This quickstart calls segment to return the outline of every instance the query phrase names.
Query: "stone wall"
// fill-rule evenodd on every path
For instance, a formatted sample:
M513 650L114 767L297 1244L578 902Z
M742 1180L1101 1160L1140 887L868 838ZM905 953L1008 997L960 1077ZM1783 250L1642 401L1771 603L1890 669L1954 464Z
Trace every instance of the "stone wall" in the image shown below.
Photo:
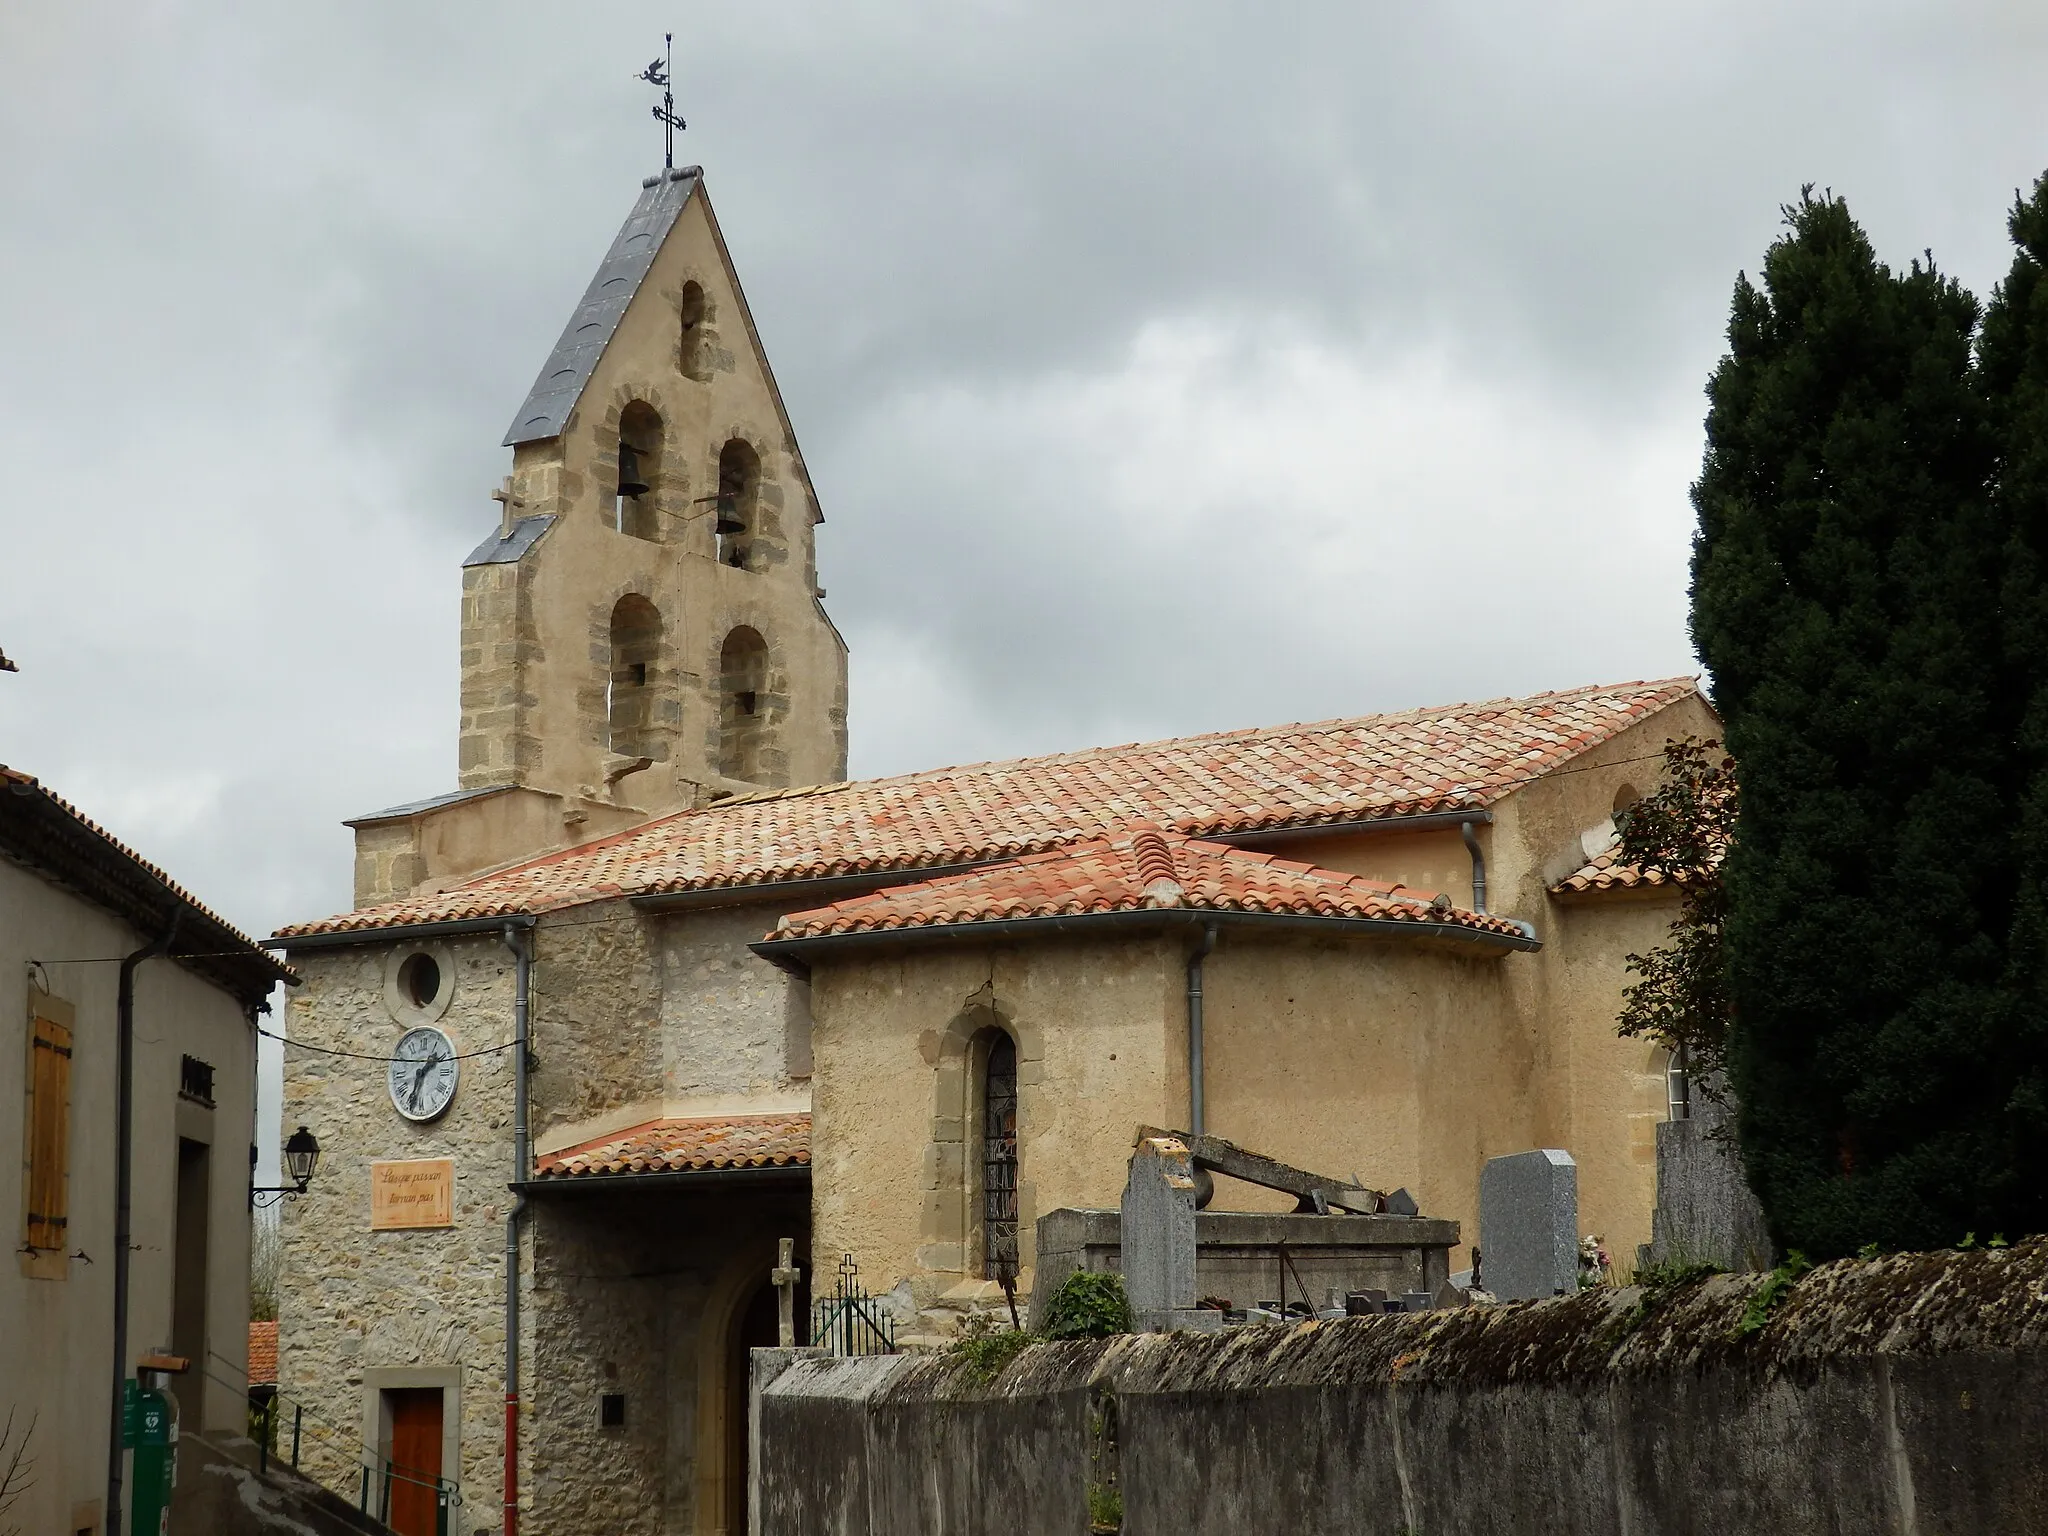
M462 1531L496 1528L502 1488L504 1240L511 1172L512 1052L504 1050L463 1060L457 1096L447 1113L428 1126L400 1118L389 1101L383 1062L288 1048L283 1123L311 1126L322 1143L321 1169L309 1194L283 1206L279 1365L282 1394L307 1408L304 1470L345 1497L356 1495L363 1443L375 1444L378 1383L401 1385L391 1371L439 1370L453 1372L460 1406L459 1475L465 1502ZM387 999L387 977L409 946L385 944L296 955L293 962L307 981L288 1005L288 1033L295 1042L381 1057L388 1054L411 1020L394 1014ZM495 936L437 942L449 1002L435 1023L464 1054L510 1043L515 963ZM370 1164L374 1159L453 1158L455 1225L447 1229L370 1231Z
M1718 1277L1659 1299L1609 1287L1552 1302L1030 1348L990 1383L960 1358L797 1359L755 1392L759 1536L888 1536L917 1530L992 1536L1120 1530L1130 1536L1239 1536L1250 1531L1359 1536L1683 1536L2042 1531L2048 1515L2048 1239L2004 1251L1900 1256L1824 1267L1794 1286L1758 1332L1737 1332L1761 1277Z

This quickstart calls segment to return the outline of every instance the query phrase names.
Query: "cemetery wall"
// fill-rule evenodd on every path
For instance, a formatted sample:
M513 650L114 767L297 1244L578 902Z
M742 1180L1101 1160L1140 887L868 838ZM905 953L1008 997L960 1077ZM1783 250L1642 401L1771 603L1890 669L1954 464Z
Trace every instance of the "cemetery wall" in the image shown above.
M990 1382L960 1356L853 1360L757 1354L754 1429L758 1536L875 1536L906 1531L1079 1536L1095 1527L1142 1536L1237 1536L1244 1531L1601 1536L2039 1530L2048 1501L2048 1239L2007 1250L1903 1256L1825 1266L1790 1288L1759 1330L1740 1330L1764 1277L1723 1275L1656 1299L1619 1287L1510 1306L1031 1347Z

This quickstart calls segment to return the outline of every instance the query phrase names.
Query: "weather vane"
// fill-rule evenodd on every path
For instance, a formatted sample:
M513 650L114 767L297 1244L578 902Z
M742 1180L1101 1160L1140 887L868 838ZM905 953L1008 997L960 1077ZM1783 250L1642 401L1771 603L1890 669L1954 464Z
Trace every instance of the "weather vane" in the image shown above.
M673 147L675 131L688 127L684 119L675 113L672 89L672 33L665 34L666 56L651 61L637 78L663 88L662 104L651 109L653 116L663 124L665 136L665 168L672 170L674 166Z

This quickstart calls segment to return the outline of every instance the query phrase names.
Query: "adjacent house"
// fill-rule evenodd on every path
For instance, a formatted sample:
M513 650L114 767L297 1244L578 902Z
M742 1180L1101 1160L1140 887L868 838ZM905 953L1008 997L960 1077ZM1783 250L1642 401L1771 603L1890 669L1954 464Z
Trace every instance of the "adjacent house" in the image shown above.
M146 1354L172 1354L190 1362L175 1386L184 1430L241 1432L246 1422L249 1223L257 1016L286 969L270 955L31 776L0 766L0 972L8 989L0 1020L0 1145L20 1148L21 1177L0 1181L0 1213L16 1260L0 1276L0 1422L27 1444L25 1486L8 1515L25 1532L78 1536L103 1531L114 1463L108 1453L120 1383ZM127 1117L129 1239L125 1307L117 1306L123 1056L132 1094Z

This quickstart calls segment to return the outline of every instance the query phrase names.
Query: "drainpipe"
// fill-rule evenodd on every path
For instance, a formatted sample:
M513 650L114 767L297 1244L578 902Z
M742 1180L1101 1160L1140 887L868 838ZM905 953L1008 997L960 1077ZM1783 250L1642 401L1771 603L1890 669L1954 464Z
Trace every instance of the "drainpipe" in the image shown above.
M1190 1093L1189 1130L1196 1136L1205 1135L1203 964L1216 947L1218 930L1216 922L1205 924L1202 942L1190 957L1187 966L1187 1014Z
M117 1012L117 1133L113 1289L114 1293L112 1390L105 1526L108 1536L120 1536L122 1526L123 1436L131 1233L133 1109L134 973L143 962L165 954L175 938L183 908L174 906L164 935L123 958L118 973Z
M1485 861L1475 832L1475 823L1469 819L1461 822L1461 836L1472 861L1472 890L1473 910L1482 914L1487 913L1487 886Z
M514 1055L513 1202L507 1216L505 1242L506 1287L505 1302L505 1432L503 1458L503 1536L517 1536L519 1371L519 1230L526 1199L517 1187L528 1179L528 1043L531 948L516 926L508 923L503 930L503 941L515 956Z

